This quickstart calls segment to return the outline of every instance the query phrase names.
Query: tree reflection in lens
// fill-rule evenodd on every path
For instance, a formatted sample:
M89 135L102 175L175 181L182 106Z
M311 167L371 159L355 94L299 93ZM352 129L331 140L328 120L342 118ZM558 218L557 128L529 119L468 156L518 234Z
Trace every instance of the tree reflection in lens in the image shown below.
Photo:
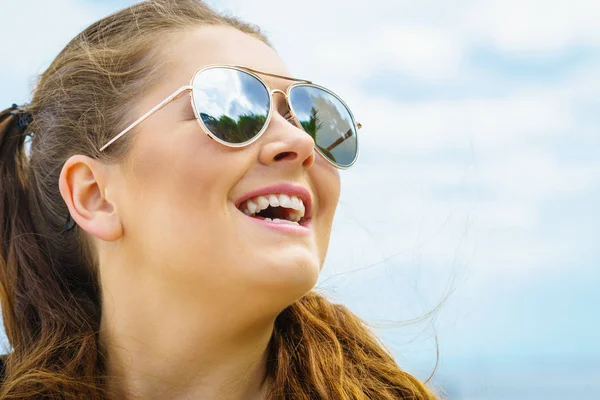
M223 115L218 119L205 113L201 113L200 115L204 123L209 130L218 137L223 140L230 143L241 143L251 139L253 137L262 129L266 121L266 116L262 115L240 115L237 122L233 119L226 115Z

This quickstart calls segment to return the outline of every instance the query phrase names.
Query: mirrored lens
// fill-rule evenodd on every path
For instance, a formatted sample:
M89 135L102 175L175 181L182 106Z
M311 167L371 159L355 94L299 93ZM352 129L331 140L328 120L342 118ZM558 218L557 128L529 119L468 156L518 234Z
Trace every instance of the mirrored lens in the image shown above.
M313 137L316 145L322 154L335 164L344 167L348 167L355 161L357 154L357 136L355 124L348 109L336 96L325 90L315 86L307 85L299 85L292 88L290 95L290 100L293 111L303 130Z
M268 116L270 105L270 97L267 88L255 77L245 72L231 68L215 67L199 72L194 78L193 85L193 99L198 114L209 131L218 138L228 143L235 144L241 144L253 139L265 125Z

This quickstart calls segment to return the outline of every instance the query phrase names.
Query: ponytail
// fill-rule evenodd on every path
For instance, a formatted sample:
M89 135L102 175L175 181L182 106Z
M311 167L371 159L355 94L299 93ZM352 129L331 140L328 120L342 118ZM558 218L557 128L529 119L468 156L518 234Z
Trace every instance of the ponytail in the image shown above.
M27 174L27 159L24 147L25 135L28 119L26 112L14 105L0 113L0 225L1 229L0 256L0 290L5 328L9 342L18 347L27 346L27 342L31 342L31 331L24 332L15 328L20 315L18 311L27 312L27 310L18 310L15 301L15 294L18 284L19 266L30 264L37 253L34 249L37 245L35 237L30 234L32 224L28 206L27 189L29 185Z
M58 398L58 393L68 393L59 398L77 398L96 399L93 395L99 370L88 366L95 366L98 356L96 334L99 327L99 316L89 310L98 310L98 293L91 275L60 254L68 243L60 232L51 232L48 227L57 228L56 224L48 224L32 188L36 179L25 145L31 115L23 109L15 106L0 112L0 298L5 331L10 345L10 353L5 356L5 378L0 393L2 399Z

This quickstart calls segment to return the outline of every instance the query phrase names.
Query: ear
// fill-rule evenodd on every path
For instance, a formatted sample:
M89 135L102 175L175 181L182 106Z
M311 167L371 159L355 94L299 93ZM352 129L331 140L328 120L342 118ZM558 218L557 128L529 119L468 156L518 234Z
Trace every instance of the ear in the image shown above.
M62 169L59 180L59 189L73 219L83 230L104 241L115 241L122 236L122 224L116 208L114 202L107 198L107 185L111 170L109 166L99 161L83 155L74 155L67 160Z

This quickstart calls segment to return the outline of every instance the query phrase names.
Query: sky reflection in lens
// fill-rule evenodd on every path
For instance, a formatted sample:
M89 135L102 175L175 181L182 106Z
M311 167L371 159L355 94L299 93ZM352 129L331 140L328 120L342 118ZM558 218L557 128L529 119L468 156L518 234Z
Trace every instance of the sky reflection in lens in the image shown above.
M250 140L258 134L266 122L269 109L270 96L265 86L253 76L245 72L229 68L218 67L205 70L195 76L193 83L194 100L198 113L206 126L216 137L229 143L242 143Z

